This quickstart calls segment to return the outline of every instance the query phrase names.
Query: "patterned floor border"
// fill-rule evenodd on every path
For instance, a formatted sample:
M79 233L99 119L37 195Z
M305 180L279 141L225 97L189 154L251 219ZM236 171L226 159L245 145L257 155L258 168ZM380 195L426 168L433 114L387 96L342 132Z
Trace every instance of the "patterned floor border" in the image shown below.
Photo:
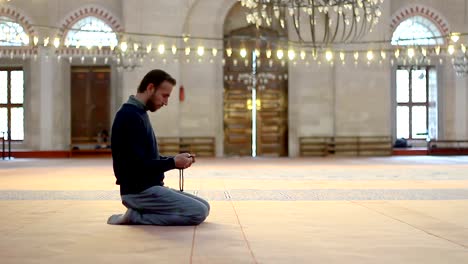
M234 189L232 190L186 190L186 192L191 193L204 198L210 201L226 201L230 200L239 201L324 201L349 200L468 200L468 189L318 189L296 190L268 190L246 189ZM0 190L0 200L80 200L84 201L103 200L120 200L119 192L114 190L94 190L90 191L80 190Z

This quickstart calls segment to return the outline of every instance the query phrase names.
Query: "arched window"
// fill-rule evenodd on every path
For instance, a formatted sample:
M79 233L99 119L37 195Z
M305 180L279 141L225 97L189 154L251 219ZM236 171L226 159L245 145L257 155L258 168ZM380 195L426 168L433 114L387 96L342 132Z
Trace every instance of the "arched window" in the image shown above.
M103 21L93 16L89 16L78 21L73 25L72 29L69 30L66 37L65 42L66 45L78 46L117 46L118 43L117 36L113 31L112 28Z
M19 24L15 22L12 22L10 18L1 16L0 19L0 46L24 46L29 44L29 37L25 32L23 27Z
M396 137L414 140L422 140L432 138L437 138L437 78L434 66L410 65L408 66L398 66L396 73ZM421 16L413 16L401 22L395 30L392 37L391 45L419 45L424 46L445 44L441 32L437 26L433 22L426 18Z
M442 35L440 31L434 23L427 19L421 16L413 16L400 23L394 32L392 36L392 45L438 45L443 44L443 40Z

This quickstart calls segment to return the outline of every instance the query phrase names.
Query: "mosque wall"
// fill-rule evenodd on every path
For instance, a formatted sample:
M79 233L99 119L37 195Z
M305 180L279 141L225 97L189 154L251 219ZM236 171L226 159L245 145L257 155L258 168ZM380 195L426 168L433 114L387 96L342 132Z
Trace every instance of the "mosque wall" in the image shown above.
M365 60L356 65L350 55L343 65L336 57L333 67L326 63L305 65L301 63L288 63L289 75L289 156L298 156L298 138L304 136L394 136L394 115L392 99L394 84L392 72L393 68L388 59L380 63L365 64ZM189 38L190 46L202 45L219 48L218 56L198 58L194 49L189 62L181 49L176 60L159 58L143 61L141 66L133 71L117 71L115 65L111 63L112 73L111 88L112 92L111 105L112 116L131 94L135 93L140 80L150 70L156 68L164 69L176 78L177 82L168 106L149 116L158 136L207 136L216 138L217 156L223 156L223 90L222 43L218 40L206 40L203 44ZM184 34L222 39L225 17L236 0L176 0L172 1L156 0L103 0L99 1L83 0L68 1L52 0L14 0L8 4L24 13L33 24L60 27L69 16L84 6L95 6L107 11L114 17L122 31L149 34L166 34L172 36L180 36ZM20 65L25 69L26 79L25 99L25 139L23 143L15 144L16 148L39 150L68 150L70 142L70 65L81 65L79 61L57 60L51 48L41 48L38 57L24 60L0 58L1 66ZM456 76L450 63L437 65L440 100L439 139L468 139L468 81L466 77ZM398 0L385 0L382 19L373 32L366 36L366 40L390 39L392 32L392 15L408 6L420 5L436 10L447 21L450 31L463 32L468 26L466 14L467 6L465 0L451 0L449 5L445 1L431 0L408 1ZM57 31L36 27L38 34L54 37ZM178 100L181 84L185 92L185 101ZM132 37L145 42L149 37L139 35ZM182 39L174 39L174 43L180 46L184 44ZM151 42L157 46L158 40L153 37Z
M442 65L435 63L438 68L439 85L440 109L440 129L439 137L443 139L458 139L460 140L468 138L468 130L466 125L468 118L468 113L466 110L467 101L463 99L466 98L466 77L456 75L450 62L446 62ZM442 21L447 29L447 34L451 32L465 32L468 25L467 15L468 7L467 1L463 0L440 1L434 0L415 0L411 1L397 0L388 1L393 14L398 14L410 7L424 7L428 8L435 13L432 17Z

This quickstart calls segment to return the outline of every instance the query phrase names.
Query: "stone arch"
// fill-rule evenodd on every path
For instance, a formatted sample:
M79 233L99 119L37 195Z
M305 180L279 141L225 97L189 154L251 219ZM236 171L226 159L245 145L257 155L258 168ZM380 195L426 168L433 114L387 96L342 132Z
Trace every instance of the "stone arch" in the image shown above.
M194 30L190 28L190 25L193 20L197 20L201 18L205 21L209 21L211 25L214 25L213 30L210 34L210 37L217 37L222 38L223 34L223 30L224 22L225 18L233 6L239 0L226 0L216 1L216 5L212 7L217 11L213 13L218 15L209 17L204 16L202 17L203 14L204 4L208 3L213 6L213 2L204 0L196 0L190 7L189 11L187 13L186 18L182 27L182 33L193 33Z
M69 29L77 22L82 19L86 17L93 16L102 20L106 23L112 28L115 33L120 32L124 30L121 24L120 19L109 11L99 6L95 5L87 5L77 10L70 12L60 24L60 28L58 34L57 34L59 38L63 39L66 35Z
M5 16L11 18L16 22L20 24L24 29L24 30L30 37L34 35L35 33L31 19L27 16L25 14L23 11L18 9L18 8L6 5L3 5L0 9L0 16Z
M400 23L404 21L408 18L415 16L421 16L426 18L433 22L437 26L439 30L443 35L447 35L450 31L449 29L449 25L446 19L438 12L429 7L424 6L419 4L417 5L407 6L402 8L398 11L394 13L391 19L391 32L393 33Z

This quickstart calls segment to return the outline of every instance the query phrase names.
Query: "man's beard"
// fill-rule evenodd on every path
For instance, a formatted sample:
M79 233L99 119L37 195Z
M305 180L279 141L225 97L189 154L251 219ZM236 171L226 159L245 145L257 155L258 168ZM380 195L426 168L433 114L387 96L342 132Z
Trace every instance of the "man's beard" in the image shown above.
M147 107L149 111L154 112L159 108L150 100L148 100L146 104L146 108Z

